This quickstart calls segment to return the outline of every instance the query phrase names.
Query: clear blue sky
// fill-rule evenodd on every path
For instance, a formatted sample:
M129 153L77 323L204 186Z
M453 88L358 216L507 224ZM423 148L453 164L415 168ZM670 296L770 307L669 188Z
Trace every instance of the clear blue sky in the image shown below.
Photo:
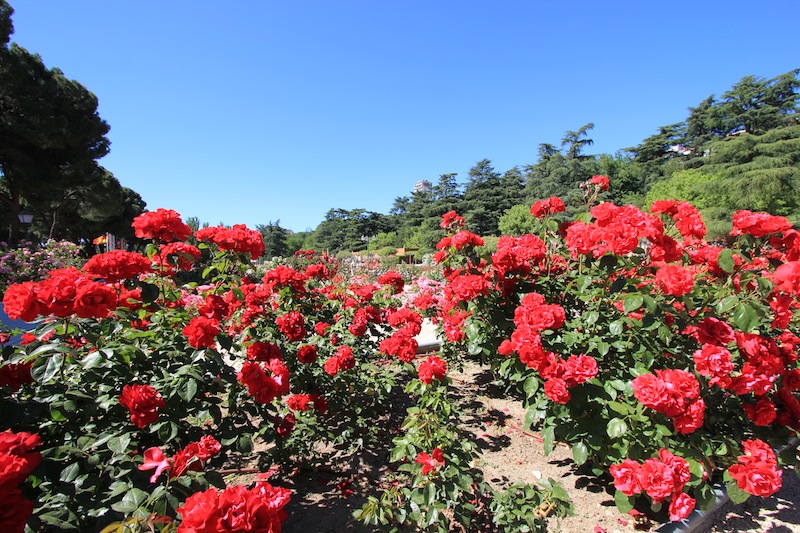
M457 172L462 183L476 161L488 157L499 171L535 162L538 144L559 143L564 132L594 121L592 153L611 153L636 144L662 126L686 119L687 109L711 94L722 94L746 74L769 78L800 67L800 48L796 28L800 7L799 1L575 1L365 0L361 1L181 0L9 0L14 9L15 41L97 94L100 114L111 126L112 153L99 162L144 198L150 210L163 206L212 224L256 224L279 220L282 226L299 232L317 226L330 208L361 208L387 214L396 197L408 195L417 179L436 181L441 173Z

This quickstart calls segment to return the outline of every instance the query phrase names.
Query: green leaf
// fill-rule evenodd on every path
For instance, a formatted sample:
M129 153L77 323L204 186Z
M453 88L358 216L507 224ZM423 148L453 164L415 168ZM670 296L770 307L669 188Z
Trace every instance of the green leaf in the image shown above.
M608 422L607 427L607 435L613 439L619 438L629 431L627 425L625 421L619 418L614 418Z
M583 320L586 325L591 325L597 322L600 316L599 312L595 311L589 311L583 314Z
M543 444L545 455L549 455L553 451L554 433L554 426L546 426L542 431Z
M733 322L740 331L749 332L758 324L758 315L755 309L753 309L749 304L739 303L733 310Z
M623 299L623 304L624 312L627 313L634 311L640 308L644 304L644 300L643 295L636 293L626 295Z
M530 375L526 380L523 386L523 389L529 397L534 395L538 389L539 384L536 376Z
M746 501L751 495L739 488L736 481L731 481L725 484L726 491L732 502L736 504L740 504Z
M584 442L578 442L572 446L573 461L578 465L581 465L587 461L588 457L588 448Z
M623 333L624 327L624 323L620 320L612 322L609 326L609 332L613 335L617 336Z
M183 387L179 389L178 393L181 398L187 402L191 402L191 401L195 396L197 392L198 388L197 381L193 379L187 379L184 383Z
M113 452L119 454L126 454L131 440L131 436L129 432L121 435L113 437L108 441L107 447Z
M622 403L613 401L607 403L609 408L618 413L624 416L635 412L635 408L627 404Z
M111 505L113 510L129 515L143 504L147 499L149 493L137 488L133 488L124 495L122 500Z
M620 513L625 514L629 513L634 507L635 500L635 496L627 496L622 491L616 490L614 498L616 506Z
M719 315L726 313L735 307L739 302L738 296L734 295L729 295L718 302L715 307L715 312Z
M80 471L80 467L78 463L74 463L69 465L62 470L59 477L59 480L64 482L69 483L73 482L77 477Z
M57 375L58 375L62 368L64 358L62 354L56 353L46 359L46 363L43 365L37 365L32 372L32 377L40 383L46 383L53 379Z
M717 261L720 268L725 272L729 274L733 272L735 264L733 258L733 251L730 249L723 249L718 256Z

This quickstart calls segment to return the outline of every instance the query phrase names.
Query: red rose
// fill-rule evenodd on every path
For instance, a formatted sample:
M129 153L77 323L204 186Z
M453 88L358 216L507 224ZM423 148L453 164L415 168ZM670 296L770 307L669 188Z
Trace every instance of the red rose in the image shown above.
M287 515L283 508L289 501L292 492L287 489L275 487L265 482L257 482L255 486L249 490L242 486L229 487L220 492L213 488L201 493L192 494L178 510L183 520L177 530L178 533L227 533L246 532L279 533Z
M6 533L23 533L26 523L32 514L34 503L25 498L19 489L14 488L0 492L0 521Z
M607 191L609 188L609 178L603 175L593 175L590 180L592 184L596 186L603 191Z
M555 377L546 380L544 384L544 391L546 396L551 400L557 403L564 404L568 403L571 397L565 381L560 378Z
M675 482L672 470L668 465L657 459L652 458L644 461L639 471L639 481L644 490L652 499L656 503L663 501L674 492Z
M87 279L78 282L75 296L74 309L75 314L82 318L104 318L117 307L118 299L116 291L106 284L93 281Z
M419 379L426 384L431 384L433 379L441 380L445 377L447 370L446 362L437 356L430 356L420 364L418 371Z
M485 243L481 237L473 233L464 230L457 233L451 237L450 244L457 250L461 250L467 246L483 246Z
M188 325L183 330L183 334L185 335L190 346L197 349L202 348L206 348L212 346L216 337L220 332L219 323L204 316L199 316L192 319Z
M215 243L221 250L227 250L239 253L249 253L253 261L263 254L264 250L263 237L259 231L248 229L244 224L238 224L229 229L221 226L202 228L195 234L198 240Z
M317 360L318 354L317 347L313 345L303 345L298 348L297 359L301 362L306 364L310 364Z
M674 296L681 296L691 291L693 287L694 281L692 272L680 266L674 265L666 265L659 268L655 277L655 285L666 294Z
M393 293L396 294L402 292L404 285L404 281L402 277L398 272L392 271L388 271L377 279L378 283L391 286Z
M132 223L137 238L148 239L157 239L165 242L180 241L185 241L192 233L191 227L182 222L180 215L176 211L160 208L153 212L146 212L135 217Z
M683 412L675 416L673 421L675 428L678 433L685 434L691 433L703 426L704 421L705 403L703 399L696 399L688 404Z
M141 254L120 250L112 251L92 256L83 267L84 271L96 277L102 278L107 283L114 283L122 280L134 278L151 270L151 263L149 259Z
M289 413L283 418L278 417L275 421L275 425L277 434L282 438L286 437L290 434L294 427L296 422L296 417L293 413Z
M738 487L744 491L754 495L766 497L771 495L778 491L781 487L781 482L782 472L774 467L762 462L754 462L747 464L736 464L729 467L728 471L733 479L737 482Z
M696 333L697 339L701 344L713 344L719 346L726 346L735 340L734 331L732 327L726 323L714 317L707 317L698 323L698 329Z
M29 322L33 322L41 313L40 305L36 297L35 290L35 284L32 280L27 282L14 284L7 288L3 298L4 310L9 317L14 320L20 319Z
M440 228L446 230L452 231L454 232L463 228L466 222L464 218L458 215L456 211L450 211L442 215L442 219L440 223Z
M221 450L221 444L212 436L206 435L198 442L191 443L176 453L173 458L173 463L170 475L171 478L176 478L188 470L196 471L200 471L207 460L219 454Z
M26 363L8 363L0 367L0 386L6 386L13 392L18 391L21 386L29 383L33 383L33 379L31 375L31 369L33 361Z
M679 492L673 495L669 507L669 516L671 521L680 521L688 517L695 508L696 506L696 500L692 498L688 495L682 492Z
M777 289L785 293L795 295L800 294L800 261L791 261L781 265L771 274L771 279Z
M245 361L241 369L237 374L237 379L247 387L250 395L258 402L264 404L270 403L280 393L281 385L274 377L268 375L262 365L258 363L250 361Z
M566 207L563 201L559 197L553 196L545 200L536 201L531 207L530 211L533 216L537 218L542 218L558 212L566 212Z
M73 314L78 282L90 279L74 267L68 267L51 271L48 278L36 284L35 289L36 297L41 306L40 310L41 314L53 314L59 317L63 318Z
M276 318L275 322L279 330L286 336L288 340L295 342L301 341L307 334L304 324L304 317L299 311L291 311L282 315L281 315Z
M159 263L167 272L171 272L175 268L182 270L189 270L196 261L202 256L202 252L195 246L184 242L171 242L173 243L162 244L157 257Z
M639 471L642 465L630 459L625 459L622 463L611 465L609 470L614 479L614 485L617 490L628 496L632 496L639 493L643 490L639 478Z
M430 471L435 471L445 465L444 461L443 452L437 447L432 451L430 455L428 453L424 452L419 453L415 461L417 463L422 465L422 474L427 476Z
M273 343L267 343L256 341L249 345L246 350L248 360L267 362L273 359L283 359L279 347Z
M164 407L166 405L164 400L154 388L148 385L142 385L134 384L132 385L125 385L119 398L120 404L129 410L131 420L138 428L143 428L156 421L158 417L157 409Z
M411 335L401 330L382 340L379 345L379 349L383 353L396 356L401 360L405 362L412 362L416 356L416 352L418 348L418 341Z
M762 396L758 400L756 404L744 404L743 407L749 419L757 426L768 426L775 421L777 414L776 408L773 402L766 396Z
M295 394L288 398L287 402L287 406L294 411L304 411L311 410L313 406L313 402L310 394Z
M596 376L598 372L598 366L596 361L593 357L584 355L572 356L568 358L564 364L565 375L563 376L569 386L582 383Z
M763 237L772 233L782 232L791 229L792 225L790 221L784 217L771 215L766 213L758 212L753 212L746 210L740 210L733 214L733 228L729 234L735 236L747 234L757 237Z

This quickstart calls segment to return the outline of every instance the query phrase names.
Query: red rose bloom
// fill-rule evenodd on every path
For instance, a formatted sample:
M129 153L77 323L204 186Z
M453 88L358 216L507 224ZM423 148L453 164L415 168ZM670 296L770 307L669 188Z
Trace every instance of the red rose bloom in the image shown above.
M196 247L190 244L183 242L171 242L173 243L161 244L158 256L158 262L169 269L176 268L180 270L189 270L192 266L202 255L201 251Z
M0 524L2 524L5 532L10 533L23 533L26 524L32 513L34 507L33 502L27 500L19 489L15 488L0 492Z
M221 444L212 436L206 435L198 442L191 443L176 453L172 459L172 467L170 473L170 478L176 478L188 470L196 471L200 471L207 460L219 454L221 450Z
M609 471L614 479L614 485L617 490L628 496L632 496L638 494L643 490L639 478L639 471L641 467L639 463L630 459L625 459L622 463L611 465Z
M450 211L442 215L442 219L440 223L440 228L446 230L450 231L455 232L463 228L466 222L464 218L458 215L456 211Z
M422 465L422 474L427 475L432 471L436 471L444 465L444 461L443 452L437 447L432 451L430 455L428 453L424 452L419 453L415 461L417 463Z
M693 287L694 281L692 272L680 266L674 265L666 265L659 268L655 277L655 285L666 294L674 296L681 296L691 291Z
M303 315L297 311L291 311L282 315L281 315L276 318L275 322L279 330L286 336L288 340L295 342L301 341L306 335L305 322Z
M257 341L250 344L247 348L247 359L254 361L260 361L267 362L273 359L283 359L279 347L273 343L266 343Z
M644 491L657 503L662 501L672 494L675 488L675 482L672 469L667 465L658 459L652 458L644 461L639 470L639 479Z
M736 464L729 467L728 471L733 479L737 482L738 487L744 491L757 496L767 497L773 494L779 490L782 484L782 472L765 463L759 462L745 464Z
M753 212L746 210L740 210L733 214L733 228L730 233L733 236L748 234L754 237L763 237L772 233L782 232L791 229L792 225L790 221L784 217L771 215L766 213L758 212Z
M404 285L404 281L402 277L398 272L393 271L389 271L377 278L377 282L383 285L387 285L391 286L394 294L400 293L403 289Z
M104 318L117 307L118 299L116 291L106 284L93 281L87 279L78 282L78 287L75 295L74 308L75 314L82 318Z
M287 406L294 411L305 411L313 409L313 402L310 394L295 394L288 398L287 402Z
M193 494L177 510L181 515L182 520L177 533L237 533L242 532L265 533L279 533L288 514L282 509L289 501L292 492L287 489L275 487L266 482L258 482L251 490L241 486L229 487L220 492L213 488L206 491Z
M430 356L420 364L418 371L419 379L426 384L431 384L433 379L441 380L445 377L447 370L446 362L437 356Z
M4 309L7 315L13 320L21 319L27 322L33 322L41 313L40 305L36 297L35 290L35 284L32 280L27 282L14 284L7 288L3 298Z
M161 408L165 406L165 402L154 388L148 385L134 385L125 385L119 398L120 404L129 410L131 420L138 428L143 428L156 421L158 417L157 409Z
M145 212L134 218L132 224L137 238L148 239L157 239L165 242L180 241L184 241L193 234L191 228L182 221L180 216L176 211L167 209L160 208L153 212Z
M76 297L77 287L80 281L90 279L74 267L68 267L51 271L48 278L36 284L35 289L36 297L40 304L40 313L45 314L53 314L62 318L66 317L74 313L74 306Z
M776 268L770 277L776 288L781 291L788 294L796 295L800 294L800 261L792 261L783 264Z
M227 250L239 253L249 253L253 261L262 255L265 250L261 233L255 230L251 230L242 224L237 224L230 228L226 228L221 226L202 228L195 234L198 240L215 243L222 250Z
M607 191L609 188L609 183L610 181L608 177L601 175L593 175L590 180L592 184L596 186L603 191Z
M183 333L187 338L189 345L196 349L209 347L213 345L216 337L220 332L219 323L204 316L199 316L192 319L188 325L183 328Z
M679 521L683 520L689 516L696 506L696 500L692 498L688 495L682 492L679 492L673 495L669 507L669 516L671 521Z
M8 363L0 367L0 386L6 386L13 392L18 391L21 386L25 384L32 383L33 379L31 375L31 369L33 361L26 363Z
M564 404L568 403L571 397L565 381L560 378L554 377L545 381L544 386L545 395L551 400L557 403Z
M305 364L310 364L317 360L318 354L317 347L313 345L303 345L298 348L297 359L301 362Z
M530 211L533 216L537 218L542 218L558 212L566 212L566 207L563 201L559 197L553 196L545 200L536 201L531 207Z
M151 263L149 259L141 254L120 250L112 251L92 256L83 266L83 270L95 277L101 278L108 283L115 283L122 280L134 278L151 270Z

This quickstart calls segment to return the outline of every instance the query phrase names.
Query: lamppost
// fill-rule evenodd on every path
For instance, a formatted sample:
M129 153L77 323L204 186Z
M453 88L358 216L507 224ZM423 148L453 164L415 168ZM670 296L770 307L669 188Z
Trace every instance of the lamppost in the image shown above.
M24 234L24 238L27 240L29 229L34 217L34 213L28 209L24 209L19 211L18 215L18 219L20 223L25 229Z

